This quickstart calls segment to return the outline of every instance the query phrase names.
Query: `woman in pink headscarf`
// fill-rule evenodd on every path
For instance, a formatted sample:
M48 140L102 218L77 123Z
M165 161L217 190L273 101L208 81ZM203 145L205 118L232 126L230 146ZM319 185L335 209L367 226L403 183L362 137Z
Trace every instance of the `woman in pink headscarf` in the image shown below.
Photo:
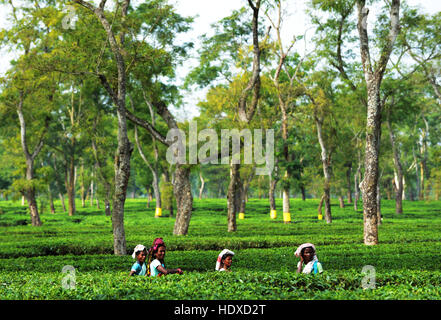
M322 273L323 269L321 264L318 260L315 247L312 243L305 243L300 245L295 252L295 256L299 257L300 259L297 266L297 273L313 274Z
M164 261L165 256L166 248L165 244L162 238L156 238L153 243L153 246L149 250L148 261L147 276L155 277L170 274L174 274L176 273L181 274L183 273L180 268L174 269L166 269Z

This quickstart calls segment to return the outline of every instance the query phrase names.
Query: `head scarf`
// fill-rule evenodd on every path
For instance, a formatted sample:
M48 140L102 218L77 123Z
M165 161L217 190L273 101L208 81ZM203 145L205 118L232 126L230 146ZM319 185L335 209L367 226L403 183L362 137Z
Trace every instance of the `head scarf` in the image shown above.
M300 245L295 252L295 256L300 257L301 253L303 249L308 247L312 247L314 251L314 256L312 260L305 265L303 270L302 273L311 273L313 266L316 261L318 261L317 255L315 254L316 250L314 245L311 243L305 243L301 245Z
M225 249L221 251L221 252L218 256L215 269L217 271L221 270L220 269L222 258L226 254L234 256L234 252L231 251L227 249Z
M144 246L140 244L135 247L132 255L133 259L136 259L136 252L146 250L145 246Z
M152 247L150 248L154 251L157 251L158 247L161 246L165 246L165 244L162 238L156 238L153 243Z
M147 276L149 276L151 275L150 270L150 265L153 260L153 256L154 252L156 252L160 246L164 246L165 248L165 244L162 238L155 238L155 239L153 242L153 243L152 247L149 248L147 262Z
M316 251L315 246L311 243L305 243L301 245L296 249L295 254L295 256L300 257L301 253L301 252L304 248L311 247L313 248L314 252Z

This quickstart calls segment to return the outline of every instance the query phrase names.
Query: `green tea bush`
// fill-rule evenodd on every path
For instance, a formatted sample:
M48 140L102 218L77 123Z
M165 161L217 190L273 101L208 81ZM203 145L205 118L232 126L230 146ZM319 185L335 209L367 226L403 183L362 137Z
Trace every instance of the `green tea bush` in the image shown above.
M222 300L255 299L374 299L439 299L441 295L441 272L434 273L407 271L379 274L377 278L375 289L362 289L363 275L355 271L335 272L331 274L326 273L314 276L287 272L275 272L271 274L264 272L238 272L226 273L210 271L202 273L193 272L182 275L170 275L166 277L155 278L143 277L128 277L127 273L115 272L76 272L75 277L75 289L63 289L61 280L67 275L62 273L41 272L2 272L2 279L0 285L0 295L5 299L163 299L217 299Z
M238 231L228 234L226 224L226 199L196 199L188 236L181 237L173 236L174 217L154 218L154 207L145 209L145 199L131 199L126 202L125 225L128 256L113 256L113 240L111 218L105 216L103 211L92 207L81 208L79 204L77 214L72 217L61 211L57 202L55 214L44 213L41 217L44 226L32 228L26 208L11 201L0 201L0 207L4 213L0 217L0 298L5 299L265 299L441 299L440 287L441 244L439 231L441 227L441 207L439 202L404 202L404 215L395 215L393 201L383 203L383 224L379 227L380 245L368 247L363 244L363 218L361 212L354 212L353 208L333 206L333 223L328 225L316 217L317 200L293 200L291 204L294 223L286 225L280 216L275 221L270 219L267 200L250 199L247 206L246 219L237 221ZM129 255L138 243L150 246L155 237L163 237L167 245L166 267L184 269L184 276L172 275L163 278L127 277L134 260ZM295 274L298 259L294 257L294 250L304 241L316 244L318 257L324 268L323 275L311 276ZM213 272L217 256L224 247L235 251L231 274ZM66 290L61 287L61 281L66 274L60 271L68 264L76 269L77 285L76 290ZM364 276L361 272L365 265L374 265L376 273L376 290L364 290L361 286Z

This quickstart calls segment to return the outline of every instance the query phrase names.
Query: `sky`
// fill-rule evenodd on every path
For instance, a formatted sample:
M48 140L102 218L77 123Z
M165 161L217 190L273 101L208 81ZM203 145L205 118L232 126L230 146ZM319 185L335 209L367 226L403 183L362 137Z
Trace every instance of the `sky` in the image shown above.
M184 16L195 16L193 27L180 41L194 41L196 50L198 46L198 37L205 33L210 32L210 25L229 15L235 10L247 5L247 0L169 0L170 3L174 4L177 12ZM307 0L290 0L287 9L288 15L284 23L282 36L285 43L289 43L293 36L303 34L311 27L305 12ZM177 116L179 120L190 119L198 114L197 102L205 96L206 90L199 90L188 93L184 93L184 106L179 110L174 109L173 113ZM412 6L419 6L426 13L433 13L441 11L441 0L407 0L407 3ZM179 67L177 72L178 76L178 84L182 82L183 77L187 74L191 67L197 65L196 52L194 49L191 58L186 61L184 66ZM15 56L3 48L0 52L1 57L0 68L0 77L9 67L9 60ZM0 28L7 27L6 17L8 10L0 10ZM375 20L375 10L371 10L370 18L372 22ZM307 36L311 37L313 30L309 30ZM305 47L295 49L304 51ZM133 2L141 2L141 0L136 0Z
M175 0L177 12L185 16L190 16L199 15L195 18L193 30L188 33L188 39L196 41L199 36L210 31L210 25L231 14L232 11L247 5L247 0L224 0L220 1L210 0ZM311 24L305 12L307 1L303 0L288 0L287 16L282 27L282 37L284 43L290 43L294 35L303 35L307 29L306 37L312 38L314 30L311 30ZM190 96L186 96L185 103L181 110L175 110L175 114L180 118L190 119L198 114L197 102L203 98L208 90L198 90L198 92L192 92ZM419 6L424 13L432 13L441 11L441 0L406 0L410 6ZM179 68L178 74L183 77L187 74L189 65L197 65L197 59L192 59L183 67ZM371 8L368 23L371 27L374 24L376 12L376 8ZM301 52L308 50L301 42L299 47L295 48Z

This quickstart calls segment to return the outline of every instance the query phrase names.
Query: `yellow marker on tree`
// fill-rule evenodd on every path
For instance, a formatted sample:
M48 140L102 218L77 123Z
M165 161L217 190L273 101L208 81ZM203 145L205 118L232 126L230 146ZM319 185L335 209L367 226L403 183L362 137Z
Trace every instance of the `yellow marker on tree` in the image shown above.
M155 217L161 217L162 215L162 208L156 208L155 215Z
M284 223L291 223L291 216L289 212L284 212L283 215Z
M323 215L321 214L318 215L318 220L323 220Z
M245 213L239 213L239 218L240 220L244 220L245 218Z
M277 217L277 211L276 210L272 210L271 209L270 214L271 219L276 219Z

